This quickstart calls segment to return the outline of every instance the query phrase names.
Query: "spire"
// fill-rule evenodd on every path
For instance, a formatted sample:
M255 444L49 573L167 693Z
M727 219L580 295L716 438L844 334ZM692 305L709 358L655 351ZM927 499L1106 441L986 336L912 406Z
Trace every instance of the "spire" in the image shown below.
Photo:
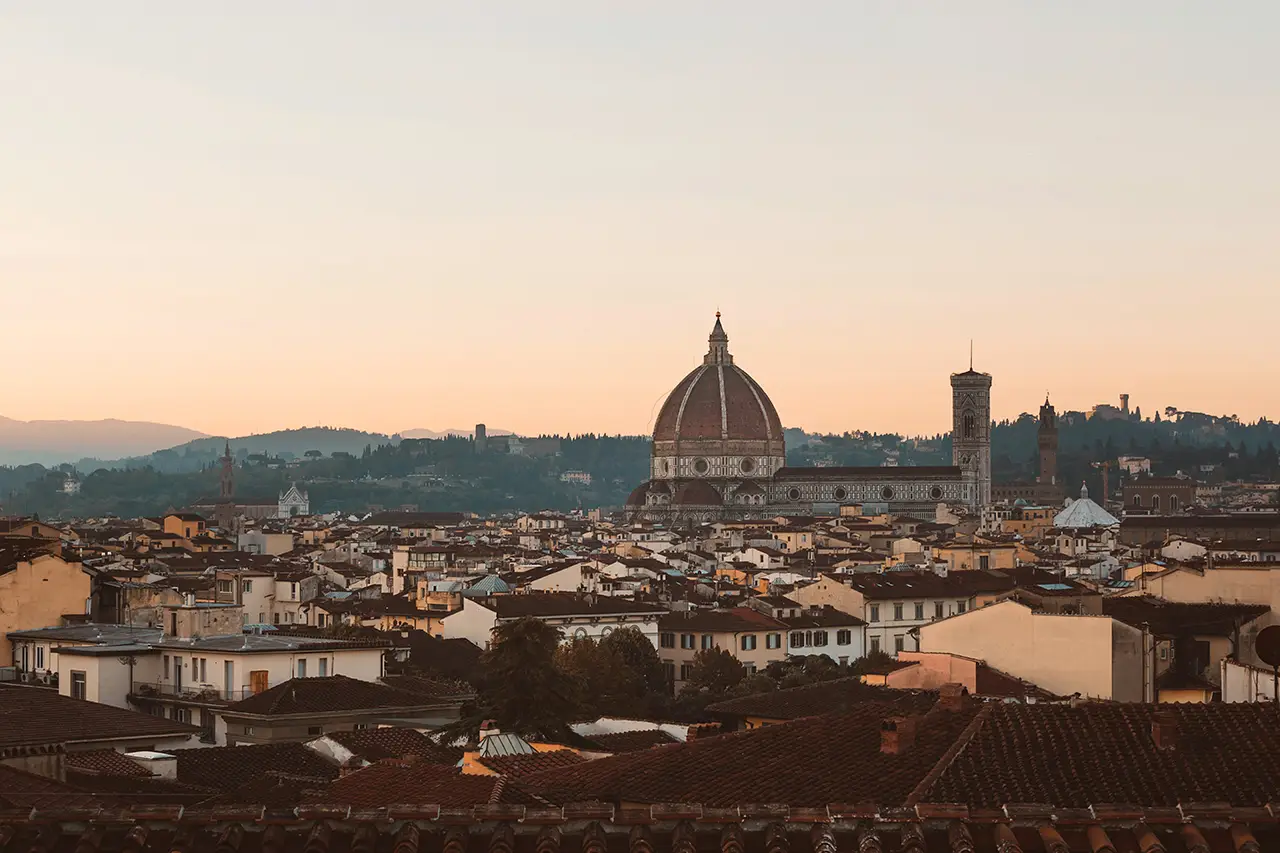
M721 323L721 314L717 310L715 324L709 338L709 350L703 364L711 365L716 364L720 365L733 363L733 359L728 350L728 338Z
M1087 485L1086 483L1082 483L1080 494L1080 499L1088 499L1089 495Z

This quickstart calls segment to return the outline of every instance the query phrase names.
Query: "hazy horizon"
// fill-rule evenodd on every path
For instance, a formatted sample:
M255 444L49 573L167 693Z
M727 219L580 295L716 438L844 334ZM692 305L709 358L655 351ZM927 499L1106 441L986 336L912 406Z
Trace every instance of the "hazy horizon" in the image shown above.
M1187 2L917 4L816 2L786 13L766 2L511 5L307 2L198 5L69 2L0 9L0 84L6 92L0 141L0 273L10 325L1 341L0 414L21 420L121 418L234 435L321 424L388 433L486 422L522 433L647 433L664 396L701 358L718 308L738 363L769 392L785 424L817 432L941 433L950 429L949 373L966 368L973 338L977 368L994 374L993 417L1035 411L1047 390L1059 410L1086 409L1127 392L1147 416L1167 407L1280 419L1280 375L1272 341L1280 263L1280 53L1274 50L1280 7L1252 0L1225 7Z

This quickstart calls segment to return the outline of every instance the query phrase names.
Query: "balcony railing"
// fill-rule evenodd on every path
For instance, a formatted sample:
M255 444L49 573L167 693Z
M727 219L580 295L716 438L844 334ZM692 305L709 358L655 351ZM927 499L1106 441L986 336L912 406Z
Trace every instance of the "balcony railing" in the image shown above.
M258 690L245 686L230 690L222 689L210 684L184 684L179 686L171 682L133 682L132 696L143 699L154 698L202 704L227 704L236 702L279 685L281 681L271 682Z

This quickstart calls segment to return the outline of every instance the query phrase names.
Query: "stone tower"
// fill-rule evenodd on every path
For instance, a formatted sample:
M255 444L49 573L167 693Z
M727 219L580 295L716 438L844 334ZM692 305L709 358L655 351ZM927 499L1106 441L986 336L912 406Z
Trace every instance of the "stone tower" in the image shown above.
M220 498L224 501L230 501L234 496L234 465L228 439L225 448L224 455L221 460L220 487Z
M975 371L971 363L969 371L950 375L953 395L953 464L959 467L971 489L971 507L979 510L991 503L991 430L990 391L993 378L988 374Z
M1058 430L1056 424L1056 412L1047 397L1040 410L1038 432L1037 436L1039 455L1039 475L1036 482L1043 484L1055 485L1057 471L1056 467L1058 443Z

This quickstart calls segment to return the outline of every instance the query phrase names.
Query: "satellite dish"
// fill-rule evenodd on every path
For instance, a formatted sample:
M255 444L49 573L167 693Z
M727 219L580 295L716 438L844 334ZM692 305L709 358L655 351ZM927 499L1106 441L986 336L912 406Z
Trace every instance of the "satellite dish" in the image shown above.
M1280 625L1273 625L1263 629L1258 635L1255 642L1255 649L1258 656L1265 663L1273 667L1280 667Z

